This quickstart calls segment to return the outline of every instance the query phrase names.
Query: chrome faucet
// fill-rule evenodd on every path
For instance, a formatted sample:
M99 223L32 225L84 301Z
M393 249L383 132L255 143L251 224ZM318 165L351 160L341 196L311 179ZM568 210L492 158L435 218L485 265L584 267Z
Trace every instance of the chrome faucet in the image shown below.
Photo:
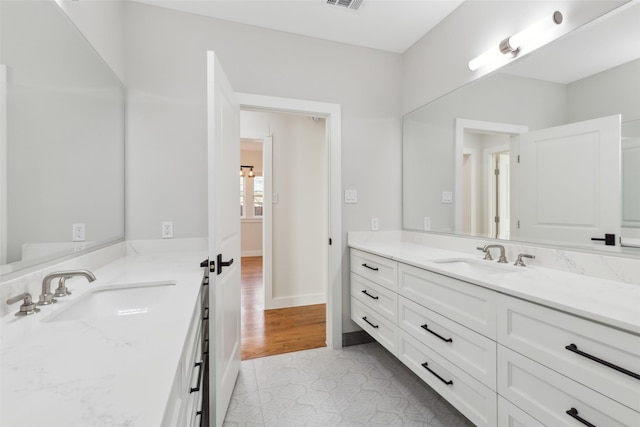
M43 305L48 305L58 302L53 296L60 297L70 295L70 291L66 287L66 279L78 276L83 276L90 282L96 281L96 277L89 270L72 270L70 271L64 271L51 273L45 276L42 283L42 292L36 305L42 306ZM51 291L51 280L59 278L59 284L54 295Z
M491 260L493 259L490 254L490 249L495 248L499 248L500 250L500 255L497 262L500 263L508 263L507 259L505 255L505 249L503 245L496 244L492 244L490 245L486 245L480 250L483 250L486 254L485 259Z

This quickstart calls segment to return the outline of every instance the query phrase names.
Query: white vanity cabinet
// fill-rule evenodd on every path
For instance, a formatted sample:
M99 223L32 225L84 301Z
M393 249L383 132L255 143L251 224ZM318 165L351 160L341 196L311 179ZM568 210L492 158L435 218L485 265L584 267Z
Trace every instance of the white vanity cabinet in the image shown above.
M498 337L499 345L498 372L498 390L500 394L545 424L550 425L640 426L640 336L536 304L505 295L498 295Z
M537 298L536 302L513 296L496 286L482 286L433 271L391 259L376 255L351 248L351 299L352 319L389 350L422 379L478 426L523 427L589 426L604 427L640 427L640 335L546 306Z
M180 361L176 371L170 397L165 410L162 427L199 427L201 423L204 394L205 359L207 355L206 342L208 326L208 280L205 276L196 304L194 308L187 336L186 336Z
M397 356L398 335L397 318L397 262L388 259L356 250L351 250L351 317L358 325L395 356Z

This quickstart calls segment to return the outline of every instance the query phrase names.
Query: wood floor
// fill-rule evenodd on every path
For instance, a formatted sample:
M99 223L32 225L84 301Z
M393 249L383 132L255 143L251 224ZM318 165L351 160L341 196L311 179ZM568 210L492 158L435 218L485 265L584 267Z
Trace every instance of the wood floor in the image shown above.
M262 257L242 257L242 272L241 284L242 290L242 360L252 359L272 355L315 348L326 346L326 309L325 304L269 310L264 310L264 294L262 272Z

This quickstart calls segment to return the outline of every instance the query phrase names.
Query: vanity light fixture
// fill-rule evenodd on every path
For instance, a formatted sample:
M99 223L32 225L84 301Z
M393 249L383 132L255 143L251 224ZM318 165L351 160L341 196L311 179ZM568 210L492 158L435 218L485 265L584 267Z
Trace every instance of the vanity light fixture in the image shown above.
M244 172L244 168L248 168L250 169L246 177L253 178L255 177L255 174L253 170L254 166L252 165L241 165L240 168L240 177L244 177L245 176Z
M523 46L529 52L551 41L543 39L550 28L563 22L563 16L560 11L556 11L552 14L551 19L547 17L537 22L516 34L506 38L498 44L497 49L493 48L468 62L468 67L472 72L490 64L495 64L499 62L505 62L519 55Z

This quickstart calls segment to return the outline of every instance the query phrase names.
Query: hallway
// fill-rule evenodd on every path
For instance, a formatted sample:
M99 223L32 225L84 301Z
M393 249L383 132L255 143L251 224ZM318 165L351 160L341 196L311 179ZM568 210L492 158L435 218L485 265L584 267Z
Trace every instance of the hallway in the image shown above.
M242 309L241 316L242 360L246 360L279 354L322 347L326 347L326 305L322 304L269 310L264 310L264 293L262 273L262 257L242 257L241 293Z

